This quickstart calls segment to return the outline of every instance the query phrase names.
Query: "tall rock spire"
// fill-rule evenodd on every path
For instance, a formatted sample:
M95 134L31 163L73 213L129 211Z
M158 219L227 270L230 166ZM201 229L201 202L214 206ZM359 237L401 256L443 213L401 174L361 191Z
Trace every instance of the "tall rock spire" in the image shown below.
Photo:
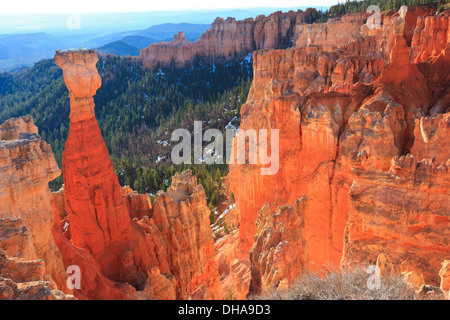
M103 272L108 278L129 283L136 287L142 286L146 280L146 273L135 265L142 263L141 258L134 256L130 241L131 234L130 217L121 195L121 187L113 170L113 166L105 143L102 137L94 112L93 96L102 83L96 68L97 54L93 51L57 53L54 61L63 69L65 82L69 91L71 105L70 120L70 129L63 155L63 173L65 188L65 194L70 223L71 239L75 246L87 249L99 263ZM132 251L123 250L125 246Z
M66 265L79 265L82 272L82 287L80 292L75 291L80 297L102 299L134 299L138 298L175 299L204 299L217 298L221 289L215 261L212 232L209 226L209 211L206 205L206 197L201 186L197 186L196 181L190 172L185 173L185 179L175 179L176 185L185 185L192 194L186 194L184 201L179 200L180 192L160 194L153 210L149 201L148 206L141 211L146 213L140 221L131 218L129 210L133 210L127 191L123 194L95 117L93 96L102 83L96 68L97 56L93 50L57 53L54 61L63 69L65 82L69 91L70 101L70 128L63 156L64 191L71 236L70 242L60 232L57 236L57 243L63 253ZM169 207L172 198L177 200ZM177 219L180 214L184 219Z

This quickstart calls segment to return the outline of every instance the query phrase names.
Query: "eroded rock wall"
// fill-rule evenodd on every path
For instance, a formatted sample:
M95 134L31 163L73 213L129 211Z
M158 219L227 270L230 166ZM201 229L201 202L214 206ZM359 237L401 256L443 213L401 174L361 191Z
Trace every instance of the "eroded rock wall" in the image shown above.
M230 17L226 19L218 18L211 24L211 28L200 36L202 37L194 42L187 41L182 32L174 36L173 41L156 43L140 51L140 58L146 68L152 68L159 64L163 65L167 65L174 61L177 66L183 66L185 63L190 62L197 56L209 58L213 60L216 58L230 58L244 55L250 53L256 49L268 49L285 48L292 45L292 41L294 32L295 24L304 22L308 13L300 10L296 12L292 11L286 13L276 12L266 17L262 15L255 19L251 18L240 21Z
M38 129L29 115L21 118L13 118L0 125L0 218L22 219L22 224L26 226L32 238L34 249L38 258L44 262L45 273L49 275L61 290L70 292L66 285L66 275L61 256L52 236L53 225L53 216L51 202L51 193L47 183L60 175L60 170L54 158L50 145L43 141L38 134Z
M22 219L0 218L0 300L71 300L75 298L71 295L68 295L59 290L56 284L46 272L46 264L44 260L38 258L35 248L33 236L31 236L26 226L22 224Z
M259 51L254 52L254 79L247 103L241 109L241 129L279 129L279 171L271 176L260 175L261 165L231 165L228 180L236 200L236 209L240 214L239 246L236 250L243 264L250 262L247 272L251 277L249 288L251 294L291 282L303 271L318 271L330 264L347 266L375 262L378 254L383 253L398 264L408 260L409 269L422 274L427 283L439 285L439 268L448 255L450 190L448 184L447 162L450 157L445 142L448 134L449 44L441 45L424 59L417 60L417 49L426 45L427 37L419 41L420 18L434 13L434 8L426 6L395 12L382 13L384 23L381 30L364 36L364 16L352 15L328 24L348 23L348 28L360 30L356 39L346 31L347 37L320 36L328 26L315 25L317 42L298 40L300 48L281 50ZM257 228L262 224L258 216L265 210L275 215L303 196L307 199L298 228L302 238L301 253L307 253L294 272L280 269L270 254L270 248L279 248L278 254L283 258L283 241L275 237L276 227ZM355 55L355 43L369 47L359 48L359 52L372 52L372 55ZM275 280L272 268L279 270ZM296 241L288 241L291 246L298 246ZM412 163L405 165L411 157L415 159ZM445 12L436 19L446 17Z

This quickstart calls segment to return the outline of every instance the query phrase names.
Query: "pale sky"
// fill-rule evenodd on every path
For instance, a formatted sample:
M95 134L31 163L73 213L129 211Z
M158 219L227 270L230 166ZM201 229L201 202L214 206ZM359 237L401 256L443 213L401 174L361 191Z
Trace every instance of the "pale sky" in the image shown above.
M93 12L97 13L114 12L132 12L139 11L143 12L152 11L177 10L221 9L240 8L274 7L283 8L312 6L316 7L321 6L330 6L336 4L338 0L156 0L57 0L6 0L1 4L0 13L82 13Z

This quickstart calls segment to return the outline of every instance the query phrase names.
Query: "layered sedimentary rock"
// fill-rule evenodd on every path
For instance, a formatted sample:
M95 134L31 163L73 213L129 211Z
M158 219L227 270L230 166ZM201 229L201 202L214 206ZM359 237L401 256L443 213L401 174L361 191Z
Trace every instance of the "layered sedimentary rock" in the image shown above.
M330 54L315 47L307 48L255 52L254 69L255 77L247 103L241 110L243 120L240 128L244 130L255 128L280 129L280 142L279 171L274 175L261 176L259 166L231 166L229 179L232 190L239 195L236 199L236 205L241 214L241 247L244 251L250 249L256 229L255 223L258 211L267 201L273 209L277 206L292 203L303 194L307 194L309 199L314 199L308 207L306 220L312 219L305 232L313 239L315 250L309 250L322 262L328 261L332 255L334 263L339 263L340 252L324 252L332 250L328 243L332 237L334 227L327 231L333 223L339 224L339 229L343 228L341 220L331 221L331 211L333 206L330 202L331 187L329 182L333 177L333 169L338 153L338 138L350 116L370 91L368 87L360 84L349 94L340 93L335 91L329 92L335 86L344 89L339 62L349 60L340 60L339 54ZM352 67L351 77L345 85L352 88L361 78L377 79L385 62L378 60L353 58L356 66L363 61L364 68ZM256 183L248 186L240 183L244 176ZM276 192L272 189L263 188L267 185L276 186ZM317 217L316 212L322 212L323 216ZM260 107L266 112L261 114ZM322 180L321 175L329 178Z
M394 29L393 23L395 19L403 15L402 32L409 46L413 42L413 47L417 46L418 41L413 41L413 35L416 37L416 21L420 20L435 13L436 9L435 4L415 7L403 7L403 11L396 12L392 10L381 12L378 20L376 11L348 14L341 17L333 18L324 23L316 23L311 25L305 24L298 24L295 29L294 36L295 46L299 48L313 45L322 47L327 51L332 51L336 49L343 49L350 53L360 56L367 56L388 59L395 42Z
M121 192L129 212L131 219L137 218L139 220L146 216L152 216L152 209L151 200L148 194L140 194L137 192L132 190L129 186L126 186L121 189Z
M145 270L148 266L148 259L138 246L143 245L145 240L140 236L135 239L133 229L137 227L131 222L128 211L121 195L118 180L114 173L107 149L102 137L95 117L94 110L93 96L102 83L95 65L98 59L95 53L71 52L55 56L55 61L64 71L64 76L71 102L70 129L63 155L63 174L65 187L64 191L70 223L71 240L74 246L85 249L97 260L104 275L120 282L130 283L136 287L143 287L147 277Z
M426 6L382 14L384 21L381 30L365 36L367 26L358 27L363 18L356 16L340 19L361 31L356 39L318 37L317 42L307 41L295 49L254 52L254 79L247 103L241 109L241 129L279 129L279 171L273 175L261 175L262 164L250 165L231 165L228 179L240 216L239 247L236 251L242 264L250 261L252 267L250 293L290 283L303 271L318 270L330 264L347 266L375 262L381 252L398 265L407 260L409 266L408 274L422 275L426 283L439 286L439 269L449 253L449 222L450 191L448 183L448 149L445 142L448 136L449 70L450 66L448 45L442 46L423 61L415 64L415 48L424 44L414 40L417 18L434 12L434 8ZM303 242L299 256L303 259L294 272L269 264L271 248L286 246L299 246L297 240L275 241L276 227L258 229L258 225L265 225L258 218L258 212L280 213L278 207L291 206L304 195L307 202L297 229ZM355 56L355 43L369 45L358 52L373 52L373 55ZM235 138L234 147L240 148ZM244 145L239 151L248 151ZM317 30L326 26L316 25ZM282 249L279 257L285 257Z
M295 25L299 23L303 23L310 13L299 10L296 12L291 11L286 13L276 12L267 17L263 16L259 16L255 19L251 18L239 21L233 18L222 19L218 18L213 22L210 29L202 34L201 38L194 42L190 42L186 40L182 32L174 36L173 41L157 43L153 44L146 48L141 50L140 58L144 66L148 68L154 67L159 63L162 65L167 65L174 61L176 65L181 66L188 62L190 62L197 56L214 58L230 58L250 53L256 49L269 49L284 48L292 45L292 41Z
M29 234L27 227L22 224L22 219L1 218L0 221L0 300L61 300L74 299L73 296L64 294L62 291L58 290L56 285L46 271L45 261L38 259L33 241L33 237Z
M248 257L240 257L239 250L239 230L236 230L215 241L215 247L217 252L216 261L220 277L221 285L222 286L221 299L237 299L241 300L246 298L249 290L251 279L251 264Z
M445 49L446 45L450 43L450 14L448 10L436 16L424 16L418 17L412 40L413 53L414 61L417 63L425 60L430 57L437 57Z
M393 265L400 265L404 261L408 262L409 270L423 275L425 283L438 285L440 281L439 274L441 263L450 255L450 240L447 236L450 232L449 166L445 163L434 162L427 160L418 161L411 155L393 158L389 172L366 170L362 168L353 168L353 175L354 179L350 192L350 199L349 217L346 229L343 261L344 265L361 264L375 260L379 252L384 252Z
M209 226L209 210L206 205L206 196L190 172L177 176L167 194L160 193L153 209L148 195L138 195L128 188L121 188L95 118L93 96L101 84L95 65L98 59L94 51L70 51L55 55L55 61L63 70L71 101L70 128L63 157L64 188L54 195L55 219L56 223L55 239L62 253L65 266L76 265L81 269L81 288L74 289L76 297L92 299L208 299L217 297L220 290L220 283L215 265L212 232Z
M179 299L218 299L220 295L220 284L215 259L214 241L212 235L209 218L210 212L206 204L206 198L203 187L197 184L197 179L190 170L172 177L172 183L167 192L159 192L156 197L152 218L166 245L168 257L167 258L170 270L178 282L177 295Z
M393 34L393 21L402 14L393 10L381 12L378 19L376 11L349 14L339 17L330 19L325 23L307 23L311 18L311 14L314 10L309 9L304 12L300 10L296 12L277 12L268 16L259 16L255 19L249 19L237 21L233 18L223 19L217 18L208 30L196 42L190 42L185 39L183 31L175 35L173 41L156 43L140 51L140 59L146 68L152 68L159 64L167 65L174 61L176 65L181 66L192 61L197 56L213 59L220 57L229 58L238 57L256 50L278 49L291 47L302 48L309 46L319 46L328 51L343 49L354 55L380 58L387 60L394 44L395 38ZM403 19L404 37L410 47L412 41L413 52L411 59L417 62L425 60L429 56L437 56L449 41L448 34L448 13L444 13L437 17L430 16L436 12L436 5L432 4L423 6L404 8Z
M414 131L414 138L415 136L414 144L411 151L418 159L418 160L434 158L440 162L444 162L450 158L450 149L448 142L450 139L450 112L445 114L440 114L434 117L421 117L420 119L416 119Z
M304 47L312 45L316 45L323 46L326 51L331 51L337 48L346 47L349 43L354 42L361 36L360 28L366 23L367 18L369 15L365 13L358 13L354 14L349 14L339 18L331 19L325 23L318 23L310 25L306 24L300 24L296 25L294 35L295 47Z
M304 197L290 205L279 207L273 212L270 211L269 206L265 206L260 210L257 222L257 236L250 252L250 259L252 263L252 282L249 290L254 294L258 294L274 287L281 288L287 288L292 285L298 275L298 270L302 270L307 271L308 255L306 241L303 235L305 224L305 209L307 205L307 199Z
M242 299L274 287L283 288L291 285L302 272L318 271L331 264L347 267L369 263L378 265L384 274L399 272L411 283L418 287L426 283L448 291L448 258L450 254L450 220L449 149L447 145L450 122L450 53L448 29L448 10L436 16L434 5L381 13L381 28L369 29L368 14L353 14L321 24L306 25L303 12L274 15L241 21L219 19L200 40L190 44L180 32L171 43L155 45L143 51L141 58L147 68L174 60L179 66L197 56L229 57L250 52L255 48L268 49L289 47L292 38L297 47L283 50L258 51L254 53L254 79L247 103L241 109L241 129L279 129L279 141L258 141L258 147L267 146L270 152L279 147L279 155L269 164L262 164L258 148L256 165L232 165L227 179L236 201L239 229L213 242L205 193L190 171L175 175L167 192L159 192L152 206L149 198L119 184L95 118L93 96L101 84L96 68L97 57L93 51L58 53L54 59L62 68L71 99L70 130L63 156L64 188L51 196L46 183L60 174L50 150L40 138L30 118L12 119L0 127L0 217L9 217L0 221L0 291L4 298L67 298L55 288L66 289L64 267L79 266L81 273L81 287L74 290L75 296L82 299ZM234 147L239 154L249 150L235 138ZM273 174L260 174L272 164L277 168Z
M50 145L43 141L38 134L38 130L30 116L26 116L17 119L13 118L0 125L0 218L21 218L23 223L28 229L31 235L35 251L38 258L43 260L45 273L50 275L60 289L66 292L70 292L66 286L66 275L60 254L52 236L53 224L53 216L50 198L51 193L47 183L60 175L60 170L54 158Z

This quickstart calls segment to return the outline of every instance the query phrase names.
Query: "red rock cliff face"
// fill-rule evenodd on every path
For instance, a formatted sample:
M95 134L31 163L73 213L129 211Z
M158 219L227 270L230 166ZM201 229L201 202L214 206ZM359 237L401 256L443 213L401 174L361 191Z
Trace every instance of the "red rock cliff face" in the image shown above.
M202 186L197 184L197 179L189 170L173 176L171 187L164 193L160 191L157 195L152 217L166 244L168 255L168 261L171 272L178 281L179 285L177 295L182 299L216 299L220 298L220 282L215 261L214 241L212 235L209 218L210 212L206 204L206 197Z
M268 16L259 16L255 19L252 18L240 21L233 18L222 19L218 18L213 22L210 29L201 36L202 37L194 42L187 42L182 32L174 36L174 40L170 42L163 42L153 44L147 48L141 50L140 58L146 68L151 68L160 63L167 66L173 59L176 65L181 66L187 62L191 62L196 55L214 59L219 57L228 58L250 53L256 49L274 49L282 47L287 47L291 41L296 23L303 23L307 13L300 10L296 12L291 11L286 13L277 12Z
M412 40L413 54L416 63L425 60L430 57L436 57L442 52L447 44L450 43L450 13L446 10L438 16L423 16L418 18L417 23Z
M250 292L257 294L274 287L283 288L288 288L292 283L298 274L298 270L308 270L308 255L306 241L303 235L305 223L305 209L307 205L307 200L305 196L290 205L277 208L275 212L271 212L268 206L263 207L259 213L257 222L258 232L250 253L250 259L252 263L252 271L251 269L252 282L250 286Z
M374 263L379 253L383 252L392 264L398 266L404 261L408 261L409 270L423 275L425 282L439 285L440 281L439 272L442 262L450 255L450 243L448 235L450 231L449 188L449 172L448 163L441 163L428 160L418 161L411 155L393 158L389 172L371 171L355 167L353 171L354 180L350 192L350 199L349 218L346 229L343 259L343 265L355 265L370 262Z
M66 285L66 275L60 253L52 236L53 224L52 206L50 201L51 193L47 183L60 175L60 170L54 158L50 145L43 141L38 134L38 129L29 115L17 119L13 118L0 125L0 218L21 219L23 224L29 230L37 259L43 259L43 273L48 274L51 280L55 282L60 290L70 292Z
M176 35L173 41L156 43L140 51L140 58L146 68L153 68L158 64L167 65L174 61L176 65L181 66L199 56L213 59L220 57L231 58L262 49L266 50L293 47L302 48L308 46L320 46L326 51L332 51L336 49L344 49L348 52L356 55L388 59L395 40L393 36L393 20L401 14L392 10L380 13L380 28L370 28L366 22L371 21L373 13L362 13L348 14L342 17L330 19L327 23L319 23L309 24L305 23L309 13L300 10L296 12L277 12L266 17L261 15L255 19L248 19L237 22L234 18L222 19L217 17L210 29L194 42L190 42L185 39L183 31ZM413 59L420 59L415 62L422 61L436 49L431 46L437 46L438 52L448 41L448 17L437 18L429 17L427 23L424 18L436 12L436 5L409 7L404 16L404 35L409 47L413 40L413 48L420 42L422 47L414 49ZM419 40L420 37L429 39L435 35L441 39L437 42ZM419 27L416 31L416 22L419 17Z
M369 27L368 22L373 22L372 18L375 12L367 13L368 12L350 14L337 18L330 19L327 23L303 24L297 24L295 28L294 37L295 46L299 48L312 45L321 46L324 50L329 51L337 49L343 49L350 53L360 56L379 57L387 60L394 45L395 37L393 31L393 23L394 19L400 16L400 12L395 12L391 10L380 13L379 27ZM411 45L414 33L419 32L416 29L416 21L422 21L427 16L434 14L436 11L436 5L426 5L428 6L408 7L404 16L404 21L402 25L402 32L409 46ZM415 47L417 42L414 42L413 47Z
M30 235L27 228L22 223L21 219L2 218L0 221L0 300L59 300L74 299L74 296L66 295L62 291L56 290L57 286L46 272L46 265L44 260L38 259L33 241L33 236Z
M78 265L82 273L81 289L75 291L76 297L92 299L208 299L217 297L221 289L214 260L215 256L204 191L197 184L189 171L180 177L166 194L160 194L153 209L147 196L134 194L130 189L120 187L94 114L93 96L100 85L100 79L95 65L98 59L94 51L57 53L55 61L63 70L71 101L70 130L63 156L64 189L54 195L55 219L59 224L54 236L62 254L65 265Z
M359 13L355 14L350 14L346 15L341 18L330 19L327 23L305 24L297 24L295 28L294 42L296 47L305 47L311 45L316 45L323 46L324 49L328 51L347 46L349 43L354 42L361 36L361 28L366 22L367 18L369 15L365 13Z
M424 274L425 281L439 286L439 269L449 253L449 215L450 196L447 161L450 157L445 142L448 134L449 76L448 44L442 45L425 61L414 63L415 47L423 47L423 42L413 40L417 30L415 22L418 16L427 15L433 8L408 8L408 14L384 13L384 26L377 36L369 35L361 39L327 38L324 43L294 49L254 52L254 79L247 103L241 110L241 129L280 129L279 170L274 176L260 175L261 165L231 165L228 178L240 216L239 245L238 251L242 261L251 261L250 293L256 293L269 287L290 284L302 271L317 270L330 263L345 266L374 261L381 252L397 264L408 260L410 269ZM297 230L295 237L286 230L288 240L278 237L276 225L262 223L258 216L267 211L279 220L287 209L299 212L300 218L296 221L291 217L283 220L287 230ZM281 268L279 261L291 261L293 248L301 248L295 270ZM355 43L367 45L362 52L373 49L380 50L368 57L355 55ZM299 211L286 208L302 196L307 205ZM403 156L409 153L419 158L410 163ZM356 27L363 19L352 17L350 25ZM422 164L415 161L429 158Z

